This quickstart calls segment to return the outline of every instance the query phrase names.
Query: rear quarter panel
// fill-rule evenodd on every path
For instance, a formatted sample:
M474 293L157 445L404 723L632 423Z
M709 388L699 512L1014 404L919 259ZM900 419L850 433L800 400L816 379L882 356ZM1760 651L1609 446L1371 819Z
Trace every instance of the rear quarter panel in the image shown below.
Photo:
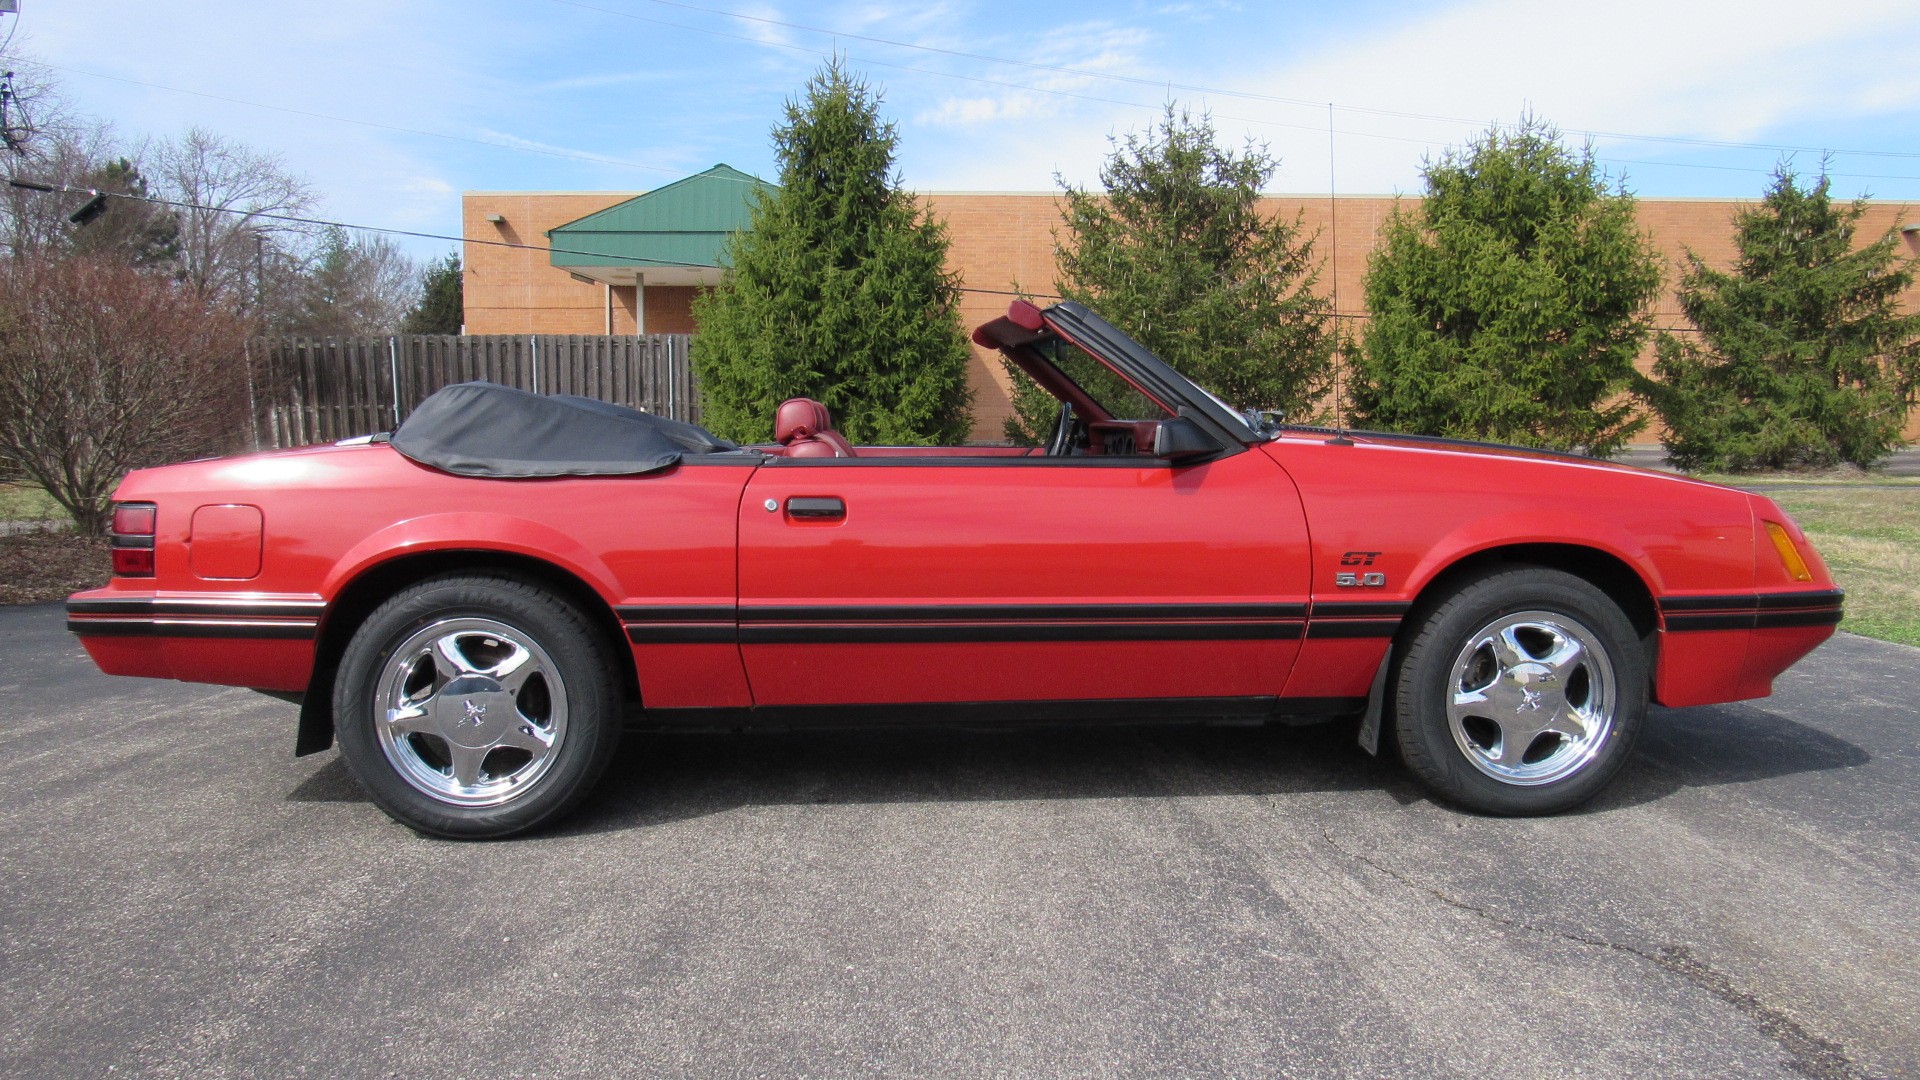
M734 542L738 501L751 465L682 466L647 476L492 480L454 476L413 463L385 446L329 447L201 462L133 473L115 498L158 504L155 578L122 580L86 596L233 597L255 600L332 602L355 578L392 559L434 551L488 551L536 558L575 576L611 607L734 605ZM154 653L168 670L136 673L281 690L304 690L313 666L313 641L250 643L162 638ZM656 644L633 649L650 705L692 695L745 705L745 684L732 644ZM191 564L190 523L196 508L221 503L260 508L265 537L260 573L250 580L210 580L197 576ZM131 640L83 637L105 670L127 663Z

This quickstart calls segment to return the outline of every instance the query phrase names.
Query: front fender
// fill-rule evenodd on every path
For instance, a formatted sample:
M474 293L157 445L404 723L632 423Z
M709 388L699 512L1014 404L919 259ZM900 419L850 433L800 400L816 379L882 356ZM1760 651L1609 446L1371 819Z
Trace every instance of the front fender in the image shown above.
M1445 570L1484 551L1533 544L1586 548L1602 552L1631 567L1652 595L1659 596L1665 586L1659 568L1642 539L1614 521L1560 511L1527 510L1492 515L1460 523L1438 539L1417 560L1407 575L1406 588L1409 599L1419 595Z

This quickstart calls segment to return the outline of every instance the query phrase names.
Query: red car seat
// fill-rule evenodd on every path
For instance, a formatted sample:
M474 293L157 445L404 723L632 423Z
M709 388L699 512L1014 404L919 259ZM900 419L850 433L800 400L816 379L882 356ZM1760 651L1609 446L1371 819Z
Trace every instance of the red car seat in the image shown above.
M795 398L782 403L776 414L775 441L785 447L785 457L856 457L852 448L840 434L832 429L830 411L820 402L807 398Z

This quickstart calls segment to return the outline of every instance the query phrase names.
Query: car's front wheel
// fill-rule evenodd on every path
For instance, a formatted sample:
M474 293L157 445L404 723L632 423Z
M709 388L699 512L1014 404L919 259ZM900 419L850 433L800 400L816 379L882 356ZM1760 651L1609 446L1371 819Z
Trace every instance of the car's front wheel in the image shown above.
M1647 708L1648 680L1645 654L1632 625L1619 606L1586 580L1552 569L1528 566L1496 571L1467 584L1428 611L1398 657L1393 685L1397 745L1408 768L1429 788L1448 799L1485 812L1515 815L1554 813L1586 801L1604 787L1626 762Z
M375 803L397 820L425 833L452 838L498 838L534 828L573 808L602 773L618 739L619 698L610 656L585 617L572 606L530 582L497 577L449 576L418 583L388 600L362 623L342 657L334 692L335 727L347 766Z

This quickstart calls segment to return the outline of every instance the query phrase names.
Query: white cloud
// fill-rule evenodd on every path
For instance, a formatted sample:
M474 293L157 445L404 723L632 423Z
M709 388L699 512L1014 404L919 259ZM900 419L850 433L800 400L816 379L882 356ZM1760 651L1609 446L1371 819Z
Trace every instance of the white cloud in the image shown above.
M823 20L821 25L875 37L910 41L915 44L951 47L944 32L972 14L966 6L947 2L928 2L906 10L896 4L862 3L843 8L834 13L830 22ZM931 39L915 37L929 34L940 36Z
M1823 6L1817 13L1785 0L1676 4L1654 0L1623 0L1600 8L1509 0L1478 0L1386 32L1365 35L1282 69L1223 74L1219 82L1277 95L1474 121L1469 126L1341 109L1335 120L1345 135L1339 143L1341 185L1352 191L1416 186L1421 154L1461 140L1490 121L1513 121L1526 109L1570 129L1737 141L1761 141L1780 125L1920 108L1920 78L1913 75L1909 44L1920 29L1920 5L1882 0ZM1270 138L1289 160L1287 188L1325 187L1326 137L1272 126L1271 121L1323 128L1325 110L1222 97L1214 102L1223 126ZM1674 146L1601 137L1602 156L1652 158L1674 154Z
M786 20L778 8L768 3L747 3L735 5L730 9L747 18L728 21L757 41L775 46L790 44L792 39L788 29L775 24Z
M968 73L977 78L1012 84L1001 88L975 82L973 92L944 96L914 116L915 123L933 126L977 127L990 122L1022 120L1057 115L1113 95L1112 81L1073 72L1130 73L1144 69L1144 56L1153 38L1141 29L1101 23L1087 23L1051 28L1039 36L1045 45L1008 58L1072 71L1045 70L1004 65L983 65Z
M1866 0L1822 7L1816 17L1786 0L1671 2L1624 0L1601 8L1508 0L1473 0L1397 21L1371 19L1340 36L1337 26L1288 43L1304 48L1279 60L1251 60L1216 37L1217 28L1176 34L1162 15L1152 36L1135 28L1123 47L1050 62L1138 76L1173 71L1172 82L1228 87L1303 103L1173 90L1182 104L1209 111L1224 142L1266 141L1282 161L1274 190L1323 193L1329 185L1328 100L1337 102L1337 190L1351 194L1418 190L1423 159L1528 111L1570 129L1696 139L1817 145L1857 139L1880 147L1890 140L1858 135L1877 121L1912 124L1920 108L1920 71L1912 64L1910 44L1920 32L1920 7L1909 0ZM952 129L961 141L935 149L907 146L929 187L1044 188L1053 171L1090 182L1109 149L1105 135L1147 127L1162 96L1148 86L1060 76L1047 87L1134 103L1119 106L1011 91L952 94L920 109L915 123ZM1727 150L1602 136L1595 145L1611 173L1626 172L1634 187L1719 193L1752 193L1779 155L1767 150ZM1842 157L1833 166L1835 173L1920 175L1920 161ZM1247 41L1260 32L1252 15L1234 17ZM1656 167L1660 161L1682 161L1695 168ZM1047 125L1037 140L1030 125L1036 118ZM975 143L999 144L984 155Z

